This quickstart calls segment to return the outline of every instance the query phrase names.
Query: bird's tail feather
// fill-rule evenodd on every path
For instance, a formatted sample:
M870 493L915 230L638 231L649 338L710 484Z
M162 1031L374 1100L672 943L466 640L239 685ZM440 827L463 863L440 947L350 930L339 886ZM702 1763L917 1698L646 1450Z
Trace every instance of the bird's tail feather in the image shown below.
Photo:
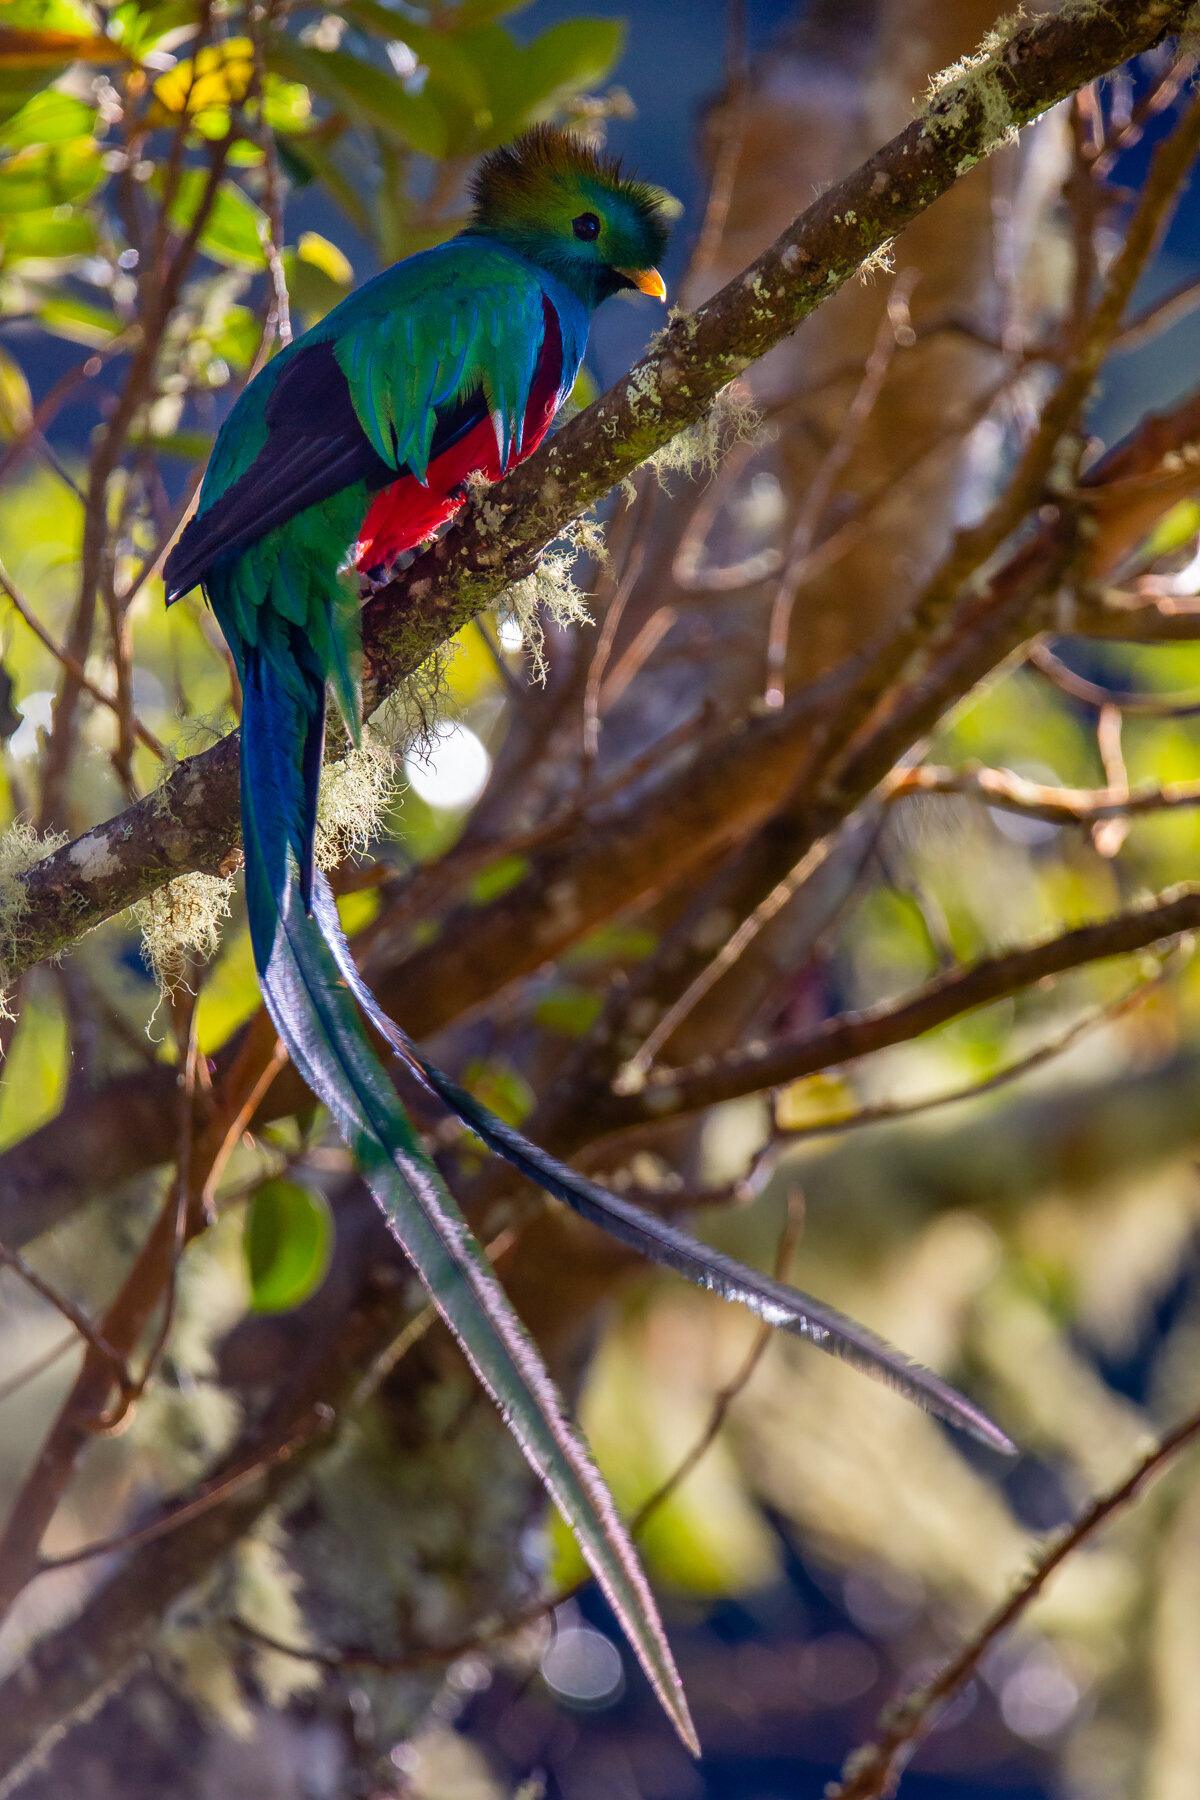
M304 907L298 861L297 807L304 804L305 751L324 714L324 683L307 695L290 684L281 687L265 654L249 651L243 671L242 795L248 903L254 952L266 1004L281 1038L310 1088L328 1108L403 1250L573 1532L684 1743L697 1751L696 1737L669 1647L637 1557L605 1486L564 1412L554 1385L431 1159L426 1154L366 1036L338 960L327 939L332 919L338 943L342 938L328 884L317 876L315 915Z
M539 1186L559 1198L582 1217L646 1256L729 1300L741 1303L771 1324L802 1337L890 1385L910 1399L993 1448L1009 1453L1015 1447L986 1414L933 1372L907 1357L873 1332L815 1297L761 1274L578 1173L523 1136L431 1063L383 1010L356 968L327 883L318 875L314 891L314 912L344 979L370 1020L415 1075L489 1147Z
M324 727L325 683L301 644L290 640L280 657L265 643L242 648L242 798L248 912L255 958L267 1008L293 1060L347 1142L393 1233L578 1540L680 1736L694 1748L694 1730L652 1597L608 1492L563 1411L554 1385L400 1103L362 1028L359 1007L417 1077L489 1147L586 1219L658 1262L881 1378L915 1401L997 1449L1013 1448L984 1414L945 1382L842 1314L801 1292L760 1275L574 1171L523 1137L427 1060L383 1010L355 966L328 883L312 866L312 825Z

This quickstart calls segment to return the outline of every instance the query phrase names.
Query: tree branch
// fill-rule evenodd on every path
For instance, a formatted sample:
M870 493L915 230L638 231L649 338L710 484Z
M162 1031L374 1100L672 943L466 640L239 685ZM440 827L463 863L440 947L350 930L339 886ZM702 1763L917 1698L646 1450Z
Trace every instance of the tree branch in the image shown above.
M676 316L656 346L628 376L468 511L458 525L364 608L368 703L374 706L437 647L534 566L546 543L671 438L703 417L719 390L784 337L1005 138L1072 92L1186 26L1188 0L1113 0L1107 7L1073 7L1019 28L958 79L942 86L904 132L810 206L753 265L693 314ZM31 870L24 879L29 901L6 960L9 980L181 872L219 869L237 843L236 733L182 766L159 791Z
M1064 1561L1095 1536L1117 1514L1137 1499L1148 1482L1156 1477L1200 1436L1200 1412L1192 1414L1148 1451L1118 1485L1094 1501L1071 1528L1054 1541L1013 1594L1005 1601L933 1680L884 1712L876 1740L854 1751L844 1767L842 1781L826 1790L830 1800L890 1800L909 1761L947 1703L972 1679L991 1646L1020 1619Z
M654 1124L750 1093L779 1086L909 1040L976 1008L1010 996L1031 985L1105 958L1132 953L1200 927L1200 887L1174 889L1144 905L938 976L908 996L827 1020L816 1031L784 1037L684 1068L655 1070L634 1093L614 1094L593 1110L593 1136Z

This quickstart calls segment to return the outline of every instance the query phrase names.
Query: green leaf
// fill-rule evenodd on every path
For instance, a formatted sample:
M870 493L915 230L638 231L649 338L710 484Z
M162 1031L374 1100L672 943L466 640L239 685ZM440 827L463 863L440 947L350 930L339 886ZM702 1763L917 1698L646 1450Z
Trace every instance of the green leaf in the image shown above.
M199 431L180 431L159 435L144 433L131 434L130 442L137 445L151 445L158 454L178 457L190 463L204 463L212 450L212 436Z
M304 315L307 327L325 316L348 292L353 282L353 269L343 252L335 245L315 232L303 232L295 249L285 250L283 259L292 307Z
M91 138L81 138L68 143L29 147L6 159L0 166L0 215L42 210L80 201L89 196L105 177L97 144Z
M544 1029L574 1038L580 1038L588 1032L599 1016L603 1003L600 995L590 990L566 984L555 986L538 1000L534 1009L535 1022Z
M1181 549L1194 540L1200 528L1200 505L1194 500L1186 499L1178 502L1163 514L1142 546L1141 553L1144 557L1160 557Z
M622 19L574 18L563 21L546 31L529 46L526 54L529 73L542 101L596 86L608 78L623 52L626 30Z
M33 996L26 1001L7 1060L0 1072L0 1150L24 1138L59 1113L65 1093L69 1055L66 1022L59 1003L47 984L39 983Z
M227 266L257 270L266 266L261 233L267 226L266 214L234 183L227 180L221 184L207 222L199 240L201 248L212 260ZM202 198L206 183L205 172L198 168L183 170L175 200L168 212L172 225L182 233L190 227ZM160 188L160 182L156 179L151 185Z
M258 350L262 330L261 321L252 309L240 304L230 304L221 312L220 329L211 335L210 342L213 355L222 359L233 368L246 369Z
M244 927L223 939L219 958L201 987L196 1010L197 1047L203 1055L212 1055L256 1011L261 1002L248 928ZM189 461L204 461L211 449L210 437L196 446L197 455L190 445L183 450ZM168 616L173 619L184 611L178 605Z
M501 138L520 126L549 117L568 98L605 82L619 58L624 45L625 27L621 20L592 18L567 19L545 32L518 54L517 64L501 92L495 93L494 110Z
M332 283L341 288L347 288L352 285L354 277L353 266L340 248L317 232L309 230L301 233L296 246L296 255L300 261L321 271Z
M475 1060L468 1064L463 1079L478 1100L509 1125L518 1126L532 1110L536 1097L528 1082L514 1066L499 1060Z
M348 114L356 124L376 129L387 139L399 141L420 152L441 159L451 147L448 121L438 99L427 91L410 94L396 77L343 51L323 51L288 40L275 42L267 51L267 61L272 70L298 80Z
M108 343L122 328L121 321L112 312L59 290L38 308L38 317L44 328L55 335L85 346L98 347Z
M312 113L312 100L308 89L302 82L288 82L268 72L264 84L263 114L267 125L276 133L292 133L302 129L309 123Z
M249 1204L243 1241L254 1312L273 1313L294 1309L314 1294L324 1280L332 1255L334 1228L329 1204L320 1190L292 1181L280 1179L269 1181L257 1190Z
M32 96L43 89L47 78L47 72L34 69L15 68L6 62L3 56L3 33L0 31L0 121L7 120L19 112Z
M45 211L29 211L12 216L2 227L3 258L6 263L25 258L42 259L60 259L90 255L95 251L98 241L95 222L87 213L64 207L56 207Z
M57 32L73 36L89 36L94 29L94 18L89 7L81 0L5 0L3 16L4 27L10 30L21 29Z
M469 893L472 904L484 905L500 897L525 877L530 867L529 859L518 852L500 858L480 871L470 884Z
M33 404L28 382L20 365L7 349L0 347L0 437L8 438L27 427L33 414Z
M124 0L113 8L108 17L108 32L134 60L138 60L165 36L195 23L196 11L194 0L163 0L158 4L148 4L141 0Z
M9 152L91 136L96 116L93 108L70 95L48 88L37 93L0 127L0 149Z
M487 86L481 70L454 37L401 17L375 0L345 0L341 12L372 33L392 43L404 43L427 70L431 82L456 98L473 114L489 110Z

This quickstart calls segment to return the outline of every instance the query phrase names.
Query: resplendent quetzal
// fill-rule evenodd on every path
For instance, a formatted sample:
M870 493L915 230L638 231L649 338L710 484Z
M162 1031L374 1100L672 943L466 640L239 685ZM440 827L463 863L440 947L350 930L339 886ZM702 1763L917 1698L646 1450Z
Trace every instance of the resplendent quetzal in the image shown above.
M284 1045L348 1143L390 1226L578 1538L682 1736L695 1745L685 1703L639 1566L602 1483L562 1413L557 1394L368 1042L359 1006L409 1065L486 1143L587 1218L681 1273L871 1371L993 1446L1008 1447L1002 1434L952 1388L831 1308L741 1266L548 1157L434 1069L380 1009L358 974L313 848L329 684L353 739L359 737L359 571L374 569L428 539L461 505L468 476L496 479L535 449L576 380L594 307L623 287L665 297L655 266L667 239L659 197L573 136L545 126L485 158L475 179L473 218L457 237L378 274L273 359L240 395L217 439L197 509L165 566L168 603L202 583L231 650L242 684L241 792L249 926L265 1001Z

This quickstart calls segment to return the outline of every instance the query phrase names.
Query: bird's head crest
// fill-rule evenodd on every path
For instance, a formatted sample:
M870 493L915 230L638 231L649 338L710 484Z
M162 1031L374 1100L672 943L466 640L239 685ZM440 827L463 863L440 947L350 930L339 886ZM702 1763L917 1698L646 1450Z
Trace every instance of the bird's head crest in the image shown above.
M590 306L622 288L634 288L664 299L665 289L656 268L667 243L666 195L650 185L625 175L617 158L598 151L575 134L544 124L485 156L472 179L473 214L468 230L501 239L562 280Z

